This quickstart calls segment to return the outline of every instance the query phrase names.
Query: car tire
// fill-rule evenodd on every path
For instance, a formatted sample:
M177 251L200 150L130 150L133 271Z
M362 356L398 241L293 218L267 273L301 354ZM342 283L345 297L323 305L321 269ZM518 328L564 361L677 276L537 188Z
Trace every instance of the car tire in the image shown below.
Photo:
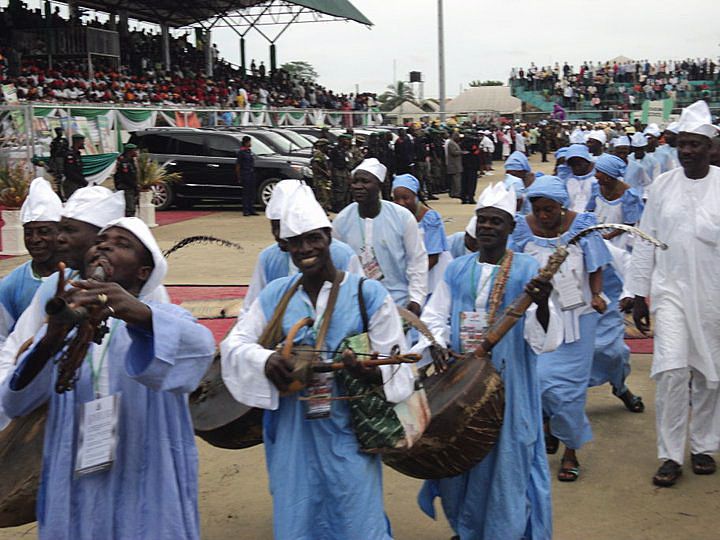
M268 178L260 183L257 192L256 200L258 205L263 209L267 206L273 191L277 183L279 183L281 179L277 178Z
M173 190L170 184L163 182L158 183L158 184L151 186L152 202L155 207L155 209L160 211L169 209L172 205L174 201L174 195Z

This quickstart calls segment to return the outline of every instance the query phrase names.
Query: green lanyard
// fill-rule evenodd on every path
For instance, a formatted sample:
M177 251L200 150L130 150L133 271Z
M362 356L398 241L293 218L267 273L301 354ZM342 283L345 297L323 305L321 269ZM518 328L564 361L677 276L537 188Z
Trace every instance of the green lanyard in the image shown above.
M97 370L95 369L92 357L92 351L88 352L86 359L90 363L92 383L96 398L99 398L99 379L103 364L114 333L117 327L119 320L115 318L112 323L105 347L103 348Z

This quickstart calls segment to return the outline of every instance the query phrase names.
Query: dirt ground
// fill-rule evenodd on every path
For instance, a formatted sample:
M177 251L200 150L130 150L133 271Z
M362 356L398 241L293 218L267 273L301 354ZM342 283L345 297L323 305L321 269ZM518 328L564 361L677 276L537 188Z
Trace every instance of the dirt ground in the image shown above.
M647 407L644 414L628 413L607 386L590 390L587 410L594 430L594 440L580 451L581 475L577 482L566 485L555 480L560 454L549 457L553 483L554 537L561 540L627 538L635 540L649 539L708 540L720 537L720 474L708 477L694 476L688 466L679 483L672 489L655 488L650 480L658 464L655 454L654 405L654 383L649 379L650 355L634 355L630 387L644 398ZM269 494L262 447L236 451L217 449L198 439L200 455L200 509L202 537L208 540L263 540L272 538L272 502ZM241 243L243 252L213 246L199 246L183 250L170 258L169 284L248 284L259 250L271 242L269 225L264 217L244 218L237 209L226 209L208 216L155 229L155 234L164 250L185 236L207 234ZM397 540L432 540L449 538L452 534L438 506L439 520L433 521L420 512L415 502L420 481L406 477L386 468L385 481L386 508ZM462 230L474 208L443 197L433 205L444 217L448 234ZM0 531L0 540L36 536L35 524ZM4 275L23 260L16 258L0 262L0 275ZM503 178L499 166L494 176L482 179L479 187ZM531 160L535 168L548 172L549 168L535 157Z

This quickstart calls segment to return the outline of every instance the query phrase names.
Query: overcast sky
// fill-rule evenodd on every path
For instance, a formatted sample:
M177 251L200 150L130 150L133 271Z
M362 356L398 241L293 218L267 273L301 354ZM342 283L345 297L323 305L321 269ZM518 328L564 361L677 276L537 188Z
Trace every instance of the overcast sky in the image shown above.
M664 2L660 0L606 0L594 2L583 0L444 0L445 22L446 90L448 97L456 96L460 87L475 79L496 79L506 81L511 66L527 66L532 60L539 66L558 61L577 65L584 60L605 60L622 54L634 59L656 59L717 56L720 52L720 0L683 0L679 2ZM351 92L357 83L361 90L380 92L393 80L393 58L397 64L397 78L407 80L409 70L422 71L425 82L425 97L438 95L437 24L437 0L350 0L375 25L369 29L357 23L335 22L297 25L288 29L277 43L278 62L304 60L310 62L320 74L319 83L338 91ZM234 62L239 62L239 40L231 29L217 29L212 33L222 55ZM254 32L246 40L247 62L252 58L269 63L269 50L266 42Z

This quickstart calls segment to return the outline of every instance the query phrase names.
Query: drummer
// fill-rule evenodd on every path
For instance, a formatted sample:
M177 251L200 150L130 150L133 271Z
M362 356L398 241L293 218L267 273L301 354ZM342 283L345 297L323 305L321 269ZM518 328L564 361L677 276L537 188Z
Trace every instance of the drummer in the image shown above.
M368 332L372 350L387 355L395 345L404 346L402 324L390 294L378 281L368 279L360 283L360 276L337 270L330 255L331 237L330 221L307 186L301 186L292 194L281 218L280 237L287 241L289 254L301 273L273 281L264 290L221 345L223 381L234 398L249 406L265 409L263 437L274 508L274 537L280 540L302 538L341 538L351 540L389 540L391 536L383 505L381 462L379 456L360 452L358 440L351 427L348 401L302 399L298 394L280 395L288 387L292 366L274 347L260 344L270 332L269 324L277 315L282 335L287 335L294 324L307 316L316 321L312 329L303 328L294 342L323 350L336 350L345 338L364 332L358 293L362 293L368 321ZM352 354L350 375L381 383L387 400L394 403L406 399L414 389L413 372L409 365L366 368L359 365ZM330 390L333 396L338 396L338 385L320 373L303 392L303 398ZM324 344L316 345L318 334L324 334L324 320L328 325ZM331 314L326 309L334 296L337 300ZM284 296L288 303L283 315L281 310Z
M535 278L540 266L530 255L512 253L506 249L507 240L515 225L516 194L499 183L483 190L476 207L476 233L478 253L466 255L452 261L421 316L439 344L431 346L424 336L413 349L417 352L430 346L433 356L443 355L438 346L450 346L455 352L471 352L477 347L480 335L524 289L535 300L523 319L508 332L493 349L492 362L503 378L506 398L503 424L498 444L480 463L464 474L449 478L427 481L420 492L419 503L424 512L434 518L433 499L440 495L446 517L459 538L550 539L552 535L550 480L544 445L538 376L536 372L536 354L552 350L562 342L562 328L559 311L548 301L552 286Z
M569 245L569 255L553 279L554 288L553 297L562 310L564 342L556 351L540 355L538 359L538 371L540 379L543 412L546 419L546 444L549 455L557 452L561 440L566 446L558 474L558 480L568 482L577 480L580 471L576 451L592 439L592 432L585 410L588 382L590 378L598 316L607 309L608 299L603 293L603 267L613 260L600 234L596 232L581 239L578 245ZM543 265L561 242L566 242L575 234L590 226L598 224L593 213L577 213L568 209L570 201L564 181L554 176L543 176L536 180L526 192L532 206L532 214L519 217L511 239L511 246L513 250L531 255Z
M296 274L298 270L292 262L287 250L287 243L279 237L281 215L287 199L302 183L297 180L287 179L279 182L275 187L265 211L266 216L270 221L271 232L276 241L262 250L258 258L239 317L243 318L262 289L270 282L278 278ZM337 269L357 274L364 275L360 260L351 247L337 239L331 243L331 256Z

